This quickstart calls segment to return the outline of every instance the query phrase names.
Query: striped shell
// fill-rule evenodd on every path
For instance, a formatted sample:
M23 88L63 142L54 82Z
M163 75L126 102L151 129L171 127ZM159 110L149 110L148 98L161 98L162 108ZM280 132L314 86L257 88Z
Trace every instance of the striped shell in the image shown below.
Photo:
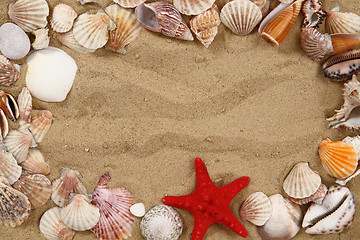
M35 39L33 43L32 42L32 47L36 50L38 50L43 49L48 47L50 42L50 38L48 34L49 29L43 28L42 29L38 29L32 32L35 37Z
M133 8L145 2L147 0L114 0L112 1L118 4L122 7L127 8Z
M271 217L272 209L271 202L270 200L264 193L260 192L256 192L252 194L242 203L240 210L240 217L251 222L252 223L257 226L261 226L265 224L267 220Z
M178 9L180 13L187 15L197 15L205 11L211 7L214 4L215 0L174 0L173 3L176 8L177 9Z
M92 53L96 51L96 49L90 49L83 46L76 40L73 34L73 31L70 31L70 32L62 34L59 35L58 38L60 42L69 48L77 52L85 54L88 53Z
M324 72L325 77L331 78L340 81L351 79L353 75L356 75L360 70L360 49L353 49L355 50L350 50L346 52L335 55L327 59L323 64L322 68Z
M77 14L73 8L68 5L61 3L54 7L50 24L52 28L55 32L62 33L69 31L72 27L77 16Z
M338 5L335 7L330 11L329 11L328 15L326 19L326 31L332 34L339 33L360 33L360 16L354 13L341 13Z
M333 53L332 51L331 55L339 54L347 51L348 50L352 49L360 45L360 33L340 33L338 34L331 34L331 40L333 48Z
M28 156L28 152L30 147L33 146L33 138L30 132L14 130L12 130L3 141L8 151L8 152L12 153L14 157L17 161L19 163L25 161Z
M300 35L300 43L303 50L307 55L309 57L313 60L315 61L319 61L325 57L325 55L327 55L333 52L333 48L331 38L329 34L322 34L317 30L314 28L307 28L303 29Z
M0 175L5 177L10 184L12 184L18 180L21 175L22 171L21 167L18 165L16 159L11 155L13 154L0 150Z
M74 231L69 228L62 222L61 217L61 208L55 207L46 211L42 216L40 220L40 230L47 240L72 240L75 234L75 231Z
M31 116L32 121L31 122L29 129L33 136L36 142L36 143L40 143L44 138L50 127L52 123L53 117L52 113L48 110L35 110L37 111L32 111Z
M306 198L290 198L292 197L288 198L293 202L299 205L303 205L308 203L310 202L314 202L318 204L321 204L328 190L326 186L327 185L321 184L317 191L313 194L310 196Z
M0 138L1 142L7 135L9 130L8 124L8 121L6 117L4 112L0 109Z
M23 88L19 95L17 100L19 108L19 114L22 120L29 123L31 120L32 102L32 97L29 90L25 87L23 87Z
M50 169L48 164L46 163L44 158L40 151L36 149L29 149L27 159L21 163L20 162L20 166L28 173L33 174L40 174L47 175L50 173Z
M16 82L20 76L20 72L19 71L5 56L1 55L0 56L0 84L4 86L9 86Z

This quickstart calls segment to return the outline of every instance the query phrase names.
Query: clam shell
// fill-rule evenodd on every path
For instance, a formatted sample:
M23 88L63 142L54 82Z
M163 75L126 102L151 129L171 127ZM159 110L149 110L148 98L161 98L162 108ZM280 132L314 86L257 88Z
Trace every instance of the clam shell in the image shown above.
M271 203L270 200L264 193L260 192L256 192L252 194L242 203L240 210L240 217L251 222L252 223L257 226L261 226L265 224L267 220L271 217L272 209Z
M163 205L158 205L151 208L145 215L140 222L140 229L141 233L145 239L178 239L182 232L183 224L179 213L173 208L169 206Z
M303 29L300 35L300 43L303 50L307 55L309 57L313 60L315 61L319 61L327 55L333 52L333 48L331 38L329 34L322 34L317 30L314 28L307 28Z
M110 181L110 177L109 173L105 173L102 177L101 175L97 188L93 191L92 198L92 203L99 208L100 212L100 217L99 222L90 230L97 235L98 239L125 239L131 236L132 226L134 218L130 212L130 208L132 204L133 198L130 192L123 188L113 188L111 189L106 187L107 183Z
M60 178L57 179L52 182L52 193L51 198L54 202L56 204L61 207L65 206L69 201L69 197L70 193L73 193L86 194L86 189L84 185L82 183L80 179L82 178L80 172L66 168L63 168L62 171Z
M51 27L55 32L62 33L69 31L72 27L77 16L77 14L73 8L68 5L61 3L55 6L53 10L52 17L50 23Z
M331 40L333 48L333 52L330 54L333 55L339 54L356 47L356 46L360 45L360 34L356 33L344 33L340 34L331 34Z
M215 0L174 0L173 3L176 8L177 9L178 9L180 13L187 15L197 15L205 11L211 7L214 4Z
M9 130L8 123L7 119L3 111L0 108L0 140L2 141L7 135Z
M20 162L20 166L28 173L33 174L40 174L47 175L50 173L50 169L48 164L46 163L44 158L40 151L36 149L29 149L27 159L21 163Z
M344 80L351 79L352 75L357 74L360 70L360 49L356 49L354 50L350 50L346 52L332 56L325 61L322 67L324 72L325 77L335 79L340 81Z
M44 28L47 24L47 19L46 19L49 14L49 7L46 0L17 0L14 4L10 4L8 14L10 19L13 21L26 32L30 32L35 30L39 28Z
M96 49L92 49L86 48L79 43L75 38L72 31L69 32L64 34L60 34L58 37L59 41L63 44L71 49L76 51L77 52L85 54L88 53L92 53L96 51Z
M90 201L87 196L79 194L75 194L75 195L69 204L65 207L61 209L61 219L66 226L76 231L83 231L88 230L95 226L98 222L100 218L99 208L89 203Z
M290 198L292 197L288 198L293 202L299 205L303 205L308 203L310 202L314 202L318 204L321 204L328 190L326 186L327 185L321 184L317 191L313 194L310 196L306 198L299 198L301 199L295 198Z
M330 10L326 19L326 31L332 34L337 33L360 33L360 16L354 13L341 13L338 5L331 10Z
M20 76L20 72L19 71L5 56L1 55L0 56L0 84L4 86L9 86L16 82Z
M11 155L13 154L0 150L0 175L4 176L10 184L12 184L18 180L21 175L22 170L20 166L18 165L16 159Z
M48 35L48 29L42 28L43 29L38 29L33 32L34 36L35 36L35 40L32 44L32 47L36 50L38 50L46 48L49 46L50 38Z
M1 90L0 91L0 109L4 111L4 112L11 120L15 122L19 116L19 109L17 104L15 100L12 95L8 94Z
M46 204L46 203L50 197L51 193L51 184L50 180L45 177L44 175L39 174L35 174L33 175L29 175L20 177L18 181L16 181L13 185L14 188L23 193L27 196L30 202L33 209L36 209Z
M310 196L316 192L321 184L321 178L319 174L314 171L309 167L308 163L303 162L299 162L294 166L285 179L283 184L283 188L286 193L291 197L296 198L305 198Z
M61 208L55 207L46 211L42 216L40 220L40 230L47 240L72 240L74 235L75 235L75 231L74 231L69 228L62 222L61 217Z
M24 86L18 97L17 102L18 100L19 114L20 116L24 121L29 123L31 120L32 102L32 97L29 90L25 87Z
M226 4L222 9L220 15L221 22L223 23L236 34L242 36L248 35L262 19L262 15L260 10L257 5L250 1L246 0L235 0Z
M326 17L327 16L327 12L322 9L322 1L320 0L305 0L302 6L302 11L305 18L304 19L303 23L302 28L317 28L323 21Z
M28 156L28 153L29 149L33 144L33 138L30 132L14 130L12 130L3 141L8 152L12 153L14 157L17 161L19 163L25 161Z
M34 110L36 111L32 111L31 116L32 121L31 122L29 129L33 136L36 142L37 143L41 143L44 138L50 127L53 119L53 117L52 113L48 110Z
M122 7L127 8L133 8L145 2L147 0L114 0L112 1L118 4Z

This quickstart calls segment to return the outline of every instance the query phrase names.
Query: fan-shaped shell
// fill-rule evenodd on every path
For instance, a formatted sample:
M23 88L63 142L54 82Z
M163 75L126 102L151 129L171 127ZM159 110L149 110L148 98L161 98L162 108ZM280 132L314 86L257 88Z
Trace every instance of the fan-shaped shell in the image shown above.
M20 165L27 173L34 174L40 174L47 175L50 173L50 169L48 164L46 163L44 158L40 151L36 149L29 149L28 155L27 159L20 164Z
M47 24L47 19L46 19L49 14L49 8L46 0L17 0L14 4L10 4L8 14L10 19L13 21L26 32L30 32L35 30L39 28L44 28Z
M240 210L240 217L251 222L252 223L257 226L261 226L265 224L267 220L271 217L272 209L271 202L270 200L264 193L260 192L256 192L252 194L242 203Z
M308 163L303 162L299 162L294 166L285 179L283 184L283 188L286 193L291 197L296 198L305 198L310 196L316 192L321 184L321 179L320 175L311 169L308 165Z
M4 86L9 86L16 82L20 76L20 72L19 71L5 56L1 55L0 56L0 84Z
M43 140L51 125L53 117L52 113L48 110L38 110L36 111L32 111L31 116L32 121L31 122L29 129L31 132L36 142L36 143L40 143Z
M271 1L269 0L249 0L252 2L256 4L259 8L262 14L263 19L268 13L269 13Z
M78 42L77 41L74 36L72 31L69 32L64 34L60 34L58 37L59 41L63 44L71 49L76 51L77 52L85 54L88 53L92 53L96 51L96 49L90 49L83 46Z
M18 106L15 100L12 95L9 94L4 92L5 91L0 90L0 109L4 111L4 112L11 120L15 122L19 116L19 111Z
M16 159L18 163L20 163L26 160L30 146L32 146L33 142L33 138L30 132L14 130L12 130L3 141L8 151L13 154L14 158Z
M75 235L75 231L74 231L69 228L62 222L61 217L61 208L55 207L46 211L42 216L40 220L40 230L47 240L72 240L74 235Z
M337 33L360 33L360 16L354 13L347 13L340 12L339 6L334 7L331 11L330 10L326 19L326 31L332 34Z
M92 198L92 203L99 208L100 212L100 219L98 223L90 230L97 235L98 239L108 240L117 239L125 239L131 236L132 226L134 218L130 212L130 207L131 207L133 198L130 192L123 188L115 188L111 189L106 187L107 183L110 181L110 177L109 173L105 173L100 179L97 188L93 191Z
M29 90L25 87L23 87L23 88L19 95L18 96L18 100L17 98L19 109L19 114L22 119L26 122L30 122L31 120L32 102L32 97Z
M16 160L12 155L11 153L6 152L2 150L0 150L0 175L4 176L10 184L12 184L18 180L21 175L22 170L20 166L18 165Z
M214 4L215 0L174 0L173 3L176 8L177 9L178 9L180 13L187 15L197 15L203 12L208 9Z
M292 197L288 198L293 202L299 205L303 205L308 203L310 202L314 202L318 204L321 204L328 190L326 186L327 185L321 184L317 191L313 194L310 196L306 198L290 198Z
M122 7L127 8L133 8L145 2L147 0L114 0L112 1L118 4Z
M235 0L226 4L222 9L220 15L221 22L223 23L236 34L242 36L250 34L255 27L260 22L262 18L262 14L260 10L257 5L250 1L246 0Z
M311 59L315 61L319 61L327 55L333 52L333 48L331 38L329 34L322 34L317 30L314 28L307 28L303 29L300 35L300 43L303 50Z
M8 126L8 122L4 112L0 109L0 140L2 141L7 135L9 130Z
M68 205L61 210L61 219L65 225L72 229L76 231L83 231L88 230L95 226L98 222L100 218L99 208L89 203L91 201L86 195L76 194Z
M52 28L55 32L63 33L69 31L72 27L77 16L77 14L73 8L68 5L61 3L54 7L50 24Z
M45 177L44 175L39 174L35 174L33 175L29 175L20 177L18 181L16 181L13 185L14 188L25 194L28 198L30 202L33 209L36 209L46 204L46 203L50 197L51 193L51 184L50 180Z
M343 33L341 34L331 34L331 40L333 48L334 51L333 51L331 55L339 54L356 47L356 46L360 45L360 34L358 33Z
M326 17L327 16L327 12L322 9L322 1L320 0L305 0L302 7L302 10L304 17L302 28L315 28L319 26Z
M360 49L353 49L355 50L350 50L346 52L335 55L327 59L324 63L322 67L324 72L325 77L331 78L340 81L350 79L354 74L356 75L360 70Z

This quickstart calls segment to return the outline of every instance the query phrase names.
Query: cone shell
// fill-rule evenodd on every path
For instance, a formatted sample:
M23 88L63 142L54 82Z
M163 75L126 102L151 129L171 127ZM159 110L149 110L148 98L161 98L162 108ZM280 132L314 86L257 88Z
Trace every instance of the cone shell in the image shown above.
M328 190L326 186L327 185L321 184L317 191L309 197L305 198L299 198L301 199L295 198L290 198L292 197L288 198L293 202L299 205L303 205L308 203L310 202L314 202L317 204L321 204Z
M326 19L326 31L330 33L330 34L341 33L360 33L360 16L354 13L341 13L338 4L337 6L330 11L329 11L328 15Z
M44 28L47 24L47 19L46 19L49 14L49 8L46 0L17 0L14 4L10 4L8 14L10 19L13 21L26 32L30 32L35 30L39 28Z
M286 193L291 197L296 198L305 198L310 196L316 192L321 184L321 179L320 175L311 169L308 165L308 163L303 162L299 162L294 166L285 179L283 184L283 188Z
M3 111L0 108L0 140L2 141L7 135L9 130L8 125L8 121Z
M8 151L8 152L12 153L14 157L17 161L19 163L25 161L28 156L28 152L30 147L33 143L33 138L30 132L20 131L16 130L12 130L3 141Z
M331 55L339 54L356 47L359 45L360 45L360 34L358 33L344 33L340 34L331 34L331 38L333 49L334 50Z
M358 163L358 159L354 147L350 145L344 143L340 141L333 142L329 139L325 138L320 145L318 149L319 155L323 166L329 175L334 177L343 179L349 176L354 173L357 167Z
M0 150L0 175L4 176L10 184L12 184L18 180L21 175L22 170L20 166L18 165L16 160L15 159L12 155L13 154Z
M89 203L90 201L86 195L76 194L68 205L61 210L61 219L66 226L76 231L83 231L88 230L95 226L98 222L100 218L99 208Z
M96 51L96 49L90 49L83 46L78 42L77 41L74 36L72 31L69 32L64 34L60 34L58 37L59 41L63 44L71 49L76 51L77 52L85 54L88 53L92 53Z
M36 142L36 143L40 143L44 138L50 127L52 122L53 116L51 112L47 110L40 110L36 111L32 111L31 116L31 120L32 118L31 124L29 128Z
M130 10L119 7L116 3L107 7L105 11L111 19L116 25L116 29L110 31L108 43L107 47L116 52L125 52L124 47L134 41L139 34L142 28L138 21L137 21L134 13Z
M86 194L86 189L85 187L80 180L82 177L80 173L80 172L66 168L62 169L61 177L57 179L52 182L52 193L51 198L54 202L56 204L61 207L65 206L69 201L69 197L70 193L73 193Z
M19 116L19 111L18 106L15 100L12 95L8 94L1 90L0 91L0 108L11 120L15 122Z
M360 49L356 49L354 50L350 50L346 52L335 55L327 59L324 63L322 67L324 72L325 77L331 78L340 81L351 79L353 75L358 73L360 70Z
M132 204L133 198L130 192L123 188L115 188L111 189L106 187L107 183L110 181L110 177L109 173L105 173L100 179L97 188L93 191L92 198L92 203L99 208L100 212L100 219L96 226L91 229L92 232L97 235L98 239L108 240L117 239L125 239L131 236L132 226L134 218L130 212L130 208Z
M127 8L133 8L145 2L147 0L114 0L112 1L118 4L122 7Z
M262 19L262 15L260 10L257 5L250 1L246 0L235 0L226 4L222 9L220 15L221 22L223 23L236 34L242 36L248 35Z
M61 217L61 208L55 207L46 211L42 216L40 220L40 230L47 240L72 240L75 234L75 231L74 231L69 228L62 222Z
M1 55L0 56L0 84L4 86L9 86L16 82L20 76L20 72L19 71L5 56Z
M322 34L317 30L314 28L307 28L303 29L300 35L300 43L303 50L311 59L315 61L319 61L327 55L333 52L333 48L331 38L329 34Z
M19 165L28 173L33 174L40 174L47 175L50 173L50 169L48 164L46 163L44 158L40 151L36 149L29 149L28 156L28 158Z
M252 194L242 203L240 210L240 217L251 222L252 223L257 226L261 226L265 224L267 220L271 217L272 209L271 202L270 200L264 193L260 192L256 192Z
M68 5L61 3L54 7L52 17L50 23L51 27L55 32L62 33L69 31L72 27L77 16L77 14L73 8Z
M211 7L214 4L215 0L174 0L173 3L176 8L177 9L178 9L180 13L187 15L197 15L205 11Z
M25 87L23 87L23 88L19 95L18 94L18 99L17 99L19 107L19 114L22 119L26 122L30 122L31 120L32 102L32 97L29 90Z

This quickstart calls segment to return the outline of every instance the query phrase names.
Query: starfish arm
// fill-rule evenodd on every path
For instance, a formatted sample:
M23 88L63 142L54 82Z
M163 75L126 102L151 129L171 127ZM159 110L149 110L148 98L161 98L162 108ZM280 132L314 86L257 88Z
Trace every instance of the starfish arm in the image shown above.
M167 205L171 206L185 209L189 211L190 211L190 208L192 205L191 195L188 195L184 196L169 196L162 198L162 202Z
M249 184L250 180L250 178L246 176L238 179L223 187L222 187L224 190L224 192L228 198L229 199L231 200L234 197L244 188Z
M209 219L205 220L205 219L202 220L200 216L194 216L194 226L191 237L191 240L202 240L207 230L213 222L212 223Z
M219 223L220 223L226 226L240 236L244 237L245 239L248 235L248 234L246 230L242 224L239 221L231 212L230 210L226 210L229 212L226 215L226 217L222 219Z
M200 158L196 158L195 161L196 180L196 185L197 183L196 189L206 188L209 184L212 185L214 185L213 184L209 176L208 172L204 163Z

